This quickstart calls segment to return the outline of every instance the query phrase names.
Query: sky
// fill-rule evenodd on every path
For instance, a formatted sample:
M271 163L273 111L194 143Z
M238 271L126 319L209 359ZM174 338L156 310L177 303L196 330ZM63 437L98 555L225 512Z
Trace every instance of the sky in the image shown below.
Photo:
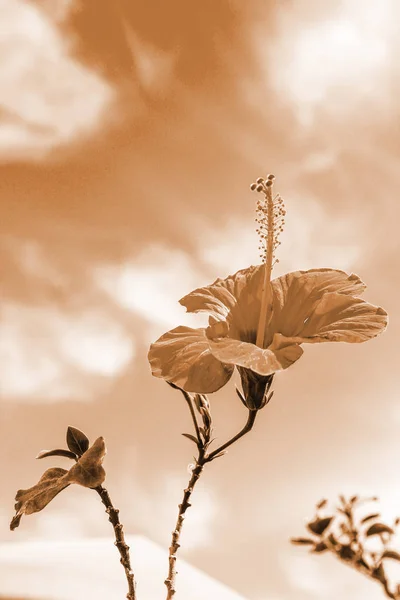
M24 518L18 531L8 531L16 489L32 486L48 466L67 466L66 459L34 461L39 450L63 446L68 425L84 430L92 441L102 434L107 442L106 483L127 531L167 548L194 449L180 434L190 430L190 418L180 394L151 375L147 359L148 345L173 326L205 324L204 317L186 315L177 301L189 291L259 262L254 222L255 200L248 187L257 177L275 173L277 189L285 200L287 215L275 274L318 267L338 268L358 274L367 285L365 299L388 310L390 322L385 334L363 345L321 344L307 346L302 359L274 379L274 400L260 413L254 430L204 471L187 516L180 553L184 559L249 600L381 599L381 589L327 556L313 556L289 543L290 537L302 534L319 498L356 493L378 495L388 520L400 512L400 488L397 483L399 407L397 377L399 206L399 43L396 26L400 9L396 0L364 1L362 12L358 0L304 0L277 2L219 0L132 3L127 0L0 0L0 98L0 247L2 282L0 317L0 451L3 457L0 496L0 542L61 539L86 540L111 534L98 501L87 489L68 488L43 512ZM224 441L243 426L247 415L231 384L210 397L217 438Z

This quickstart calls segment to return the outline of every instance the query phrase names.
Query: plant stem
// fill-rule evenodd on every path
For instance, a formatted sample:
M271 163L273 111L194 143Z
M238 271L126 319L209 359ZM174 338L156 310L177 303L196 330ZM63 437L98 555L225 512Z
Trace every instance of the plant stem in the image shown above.
M164 582L167 588L167 596L166 600L171 600L176 592L175 585L177 572L176 569L177 552L180 546L180 538L183 524L186 514L187 509L191 506L190 499L194 488L203 470L205 464L219 457L221 452L238 440L251 430L254 424L258 410L249 410L248 420L241 431L227 442L208 455L206 453L206 446L201 444L201 440L190 395L183 392L190 408L196 431L199 443L198 450L198 456L189 481L187 486L184 490L182 502L179 506L177 521L172 536L171 544L169 550L169 564L168 577Z
M248 420L242 430L227 442L212 452L207 456L207 462L209 462L215 458L219 454L251 430L254 424L257 414L258 410L249 410Z
M195 430L197 439L200 441L201 437L198 424L193 406L193 402L191 396L186 391L182 390L181 390L189 407Z
M207 461L205 454L205 450L201 448L199 451L198 457L190 479L188 484L184 491L182 502L179 506L178 516L174 531L172 533L172 538L169 550L169 567L168 576L164 583L167 588L167 600L171 600L176 592L175 585L176 577L177 573L176 568L176 555L180 546L179 542L186 511L191 505L189 501L194 488L202 472L204 465Z
M136 584L130 561L129 547L126 543L124 537L123 526L120 522L119 517L119 510L113 506L109 493L102 485L94 488L99 495L108 515L109 520L113 526L115 534L115 544L117 547L121 556L120 561L124 568L128 585L128 593L126 596L127 600L136 600Z

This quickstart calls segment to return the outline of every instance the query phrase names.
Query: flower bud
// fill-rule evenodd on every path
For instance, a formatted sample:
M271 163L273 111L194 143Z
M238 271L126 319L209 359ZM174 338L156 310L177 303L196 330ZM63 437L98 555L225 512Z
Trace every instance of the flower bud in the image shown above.
M274 374L263 376L249 369L242 367L237 367L241 378L244 402L249 410L258 410L264 407L268 403L272 396L273 395L268 393L272 384Z

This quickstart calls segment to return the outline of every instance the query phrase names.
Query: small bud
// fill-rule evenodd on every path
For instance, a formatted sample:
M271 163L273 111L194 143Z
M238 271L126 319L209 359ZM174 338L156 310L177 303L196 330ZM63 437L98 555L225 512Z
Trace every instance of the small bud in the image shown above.
M261 177L257 179L256 182L258 184L260 184L264 182L264 179Z
M250 187L251 191L254 191L256 189L257 185L256 183L252 183Z
M260 183L259 185L257 185L256 190L257 192L261 192L263 191L263 187Z

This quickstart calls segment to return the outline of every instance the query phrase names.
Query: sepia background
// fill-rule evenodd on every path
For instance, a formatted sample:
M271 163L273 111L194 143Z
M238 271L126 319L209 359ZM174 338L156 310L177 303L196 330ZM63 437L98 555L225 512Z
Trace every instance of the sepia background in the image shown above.
M400 420L398 356L399 322L399 107L400 79L398 26L400 10L397 0L305 0L270 2L259 0L182 0L137 2L121 0L0 0L0 250L1 254L0 421L1 480L0 497L0 544L31 544L32 557L51 555L54 542L64 541L76 546L109 536L112 548L112 531L97 495L77 486L67 489L41 513L24 518L16 532L9 532L16 489L33 485L48 466L70 466L66 459L34 461L39 450L63 446L68 424L84 430L92 441L101 434L107 442L106 483L128 533L166 550L194 449L180 433L190 431L190 419L180 394L151 376L146 356L149 344L170 327L205 323L205 317L185 315L178 301L186 292L259 261L250 182L271 172L286 203L287 219L275 275L300 268L331 267L357 273L367 283L366 299L387 309L391 322L385 335L363 345L327 344L307 346L302 360L275 378L273 402L259 415L254 431L206 469L193 498L182 539L181 557L230 589L233 597L251 600L376 600L383 597L381 589L328 556L314 556L288 542L290 537L303 534L305 519L313 516L315 503L325 496L335 503L338 493L379 495L383 517L391 519L400 512ZM239 430L247 417L231 383L211 398L216 434L221 443ZM0 593L19 595L25 566L0 560ZM58 599L43 592L43 576L29 591L36 600ZM72 585L74 568L64 582Z

